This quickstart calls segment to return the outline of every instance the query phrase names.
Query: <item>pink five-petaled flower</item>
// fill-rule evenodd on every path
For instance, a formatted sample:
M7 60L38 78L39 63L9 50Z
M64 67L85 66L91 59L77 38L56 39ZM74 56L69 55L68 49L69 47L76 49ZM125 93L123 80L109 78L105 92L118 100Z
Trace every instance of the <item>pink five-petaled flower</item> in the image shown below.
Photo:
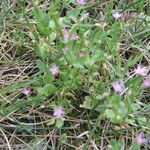
M59 67L55 65L53 65L53 66L49 68L49 70L52 74L53 75L58 75L59 73Z
M112 83L112 87L114 90L115 91L121 93L125 90L124 86L123 85L120 81L115 81L117 82Z
M140 133L136 136L136 140L138 144L146 144L147 142L147 141L144 136L144 133Z
M145 78L143 82L143 86L148 87L150 87L150 77L146 78Z
M28 88L23 88L22 91L23 94L27 96L30 94L31 90Z
M148 72L149 72L149 68L139 65L138 65L136 69L134 70L135 74L142 76L147 76Z
M77 3L81 5L84 5L85 4L85 0L76 0Z
M64 113L63 108L62 106L57 106L54 110L53 116L56 117L57 117L61 118Z
M122 13L120 13L117 11L113 13L112 14L115 19L120 19L122 17Z

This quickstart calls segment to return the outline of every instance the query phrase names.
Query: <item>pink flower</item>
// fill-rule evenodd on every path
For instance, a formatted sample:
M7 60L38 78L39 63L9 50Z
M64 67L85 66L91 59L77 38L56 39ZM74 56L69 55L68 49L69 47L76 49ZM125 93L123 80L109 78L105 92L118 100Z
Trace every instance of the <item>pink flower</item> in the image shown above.
M77 3L81 5L84 5L85 4L85 0L76 0Z
M142 76L146 76L148 74L149 70L149 68L139 65L138 65L136 69L134 70L135 74Z
M150 77L145 79L144 78L143 85L143 86L148 87L150 87Z
M30 94L31 90L28 88L23 88L22 91L23 94L27 96Z
M136 140L138 144L146 144L147 142L147 141L144 136L144 133L141 133L136 136Z
M67 40L69 33L67 29L65 28L61 31L63 31L63 35L65 40Z
M112 83L112 88L113 86L114 91L121 93L125 90L125 89L123 85L120 81L115 81L117 82Z
M67 40L69 36L69 31L65 28L61 31L63 31L63 34L64 40ZM74 33L73 34L70 38L70 40L74 41L74 39L75 41L78 37L76 32Z
M64 115L63 107L61 106L57 106L54 110L53 116L56 117L62 117L63 113Z
M58 75L59 73L59 67L55 65L54 65L50 68L49 67L49 71L53 74L51 75Z
M117 11L113 13L112 14L115 19L120 19L122 17L122 13L120 13Z

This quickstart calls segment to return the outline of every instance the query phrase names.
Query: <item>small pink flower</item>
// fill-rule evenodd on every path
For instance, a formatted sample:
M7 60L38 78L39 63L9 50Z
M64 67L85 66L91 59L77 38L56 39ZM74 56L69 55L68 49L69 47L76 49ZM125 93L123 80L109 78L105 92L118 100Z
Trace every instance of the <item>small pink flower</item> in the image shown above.
M147 141L144 136L144 133L141 133L136 136L136 140L138 144L146 144L147 142Z
M114 91L121 93L125 90L125 89L123 85L120 81L115 81L117 82L112 83L112 88L113 86Z
M63 35L65 40L67 40L69 33L67 29L65 28L61 31L63 31Z
M113 13L112 14L115 19L120 19L122 17L122 13L120 13L117 11Z
M58 75L59 73L59 67L55 65L53 65L49 70L52 74L53 75Z
M28 88L23 88L22 91L23 94L27 96L30 94L31 90Z
M134 70L135 74L142 76L146 76L148 74L149 70L149 68L139 65L138 65L136 69Z
M53 116L56 117L60 117L61 118L64 113L63 108L62 106L57 106L54 110Z
M81 5L84 5L85 4L85 0L76 0L77 3Z
M149 78L145 78L143 82L143 86L148 87L150 87L150 76Z
M69 36L69 31L65 28L61 31L63 31L63 34L64 40L67 40ZM78 37L76 32L74 33L73 34L70 38L70 40L74 41L74 40L78 39L76 38Z

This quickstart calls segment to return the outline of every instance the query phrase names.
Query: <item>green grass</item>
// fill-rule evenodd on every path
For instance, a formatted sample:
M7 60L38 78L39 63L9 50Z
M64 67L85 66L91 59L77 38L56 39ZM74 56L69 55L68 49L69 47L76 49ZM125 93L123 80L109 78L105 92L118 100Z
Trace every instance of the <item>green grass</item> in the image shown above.
M15 150L19 149L26 150L68 150L72 149L79 150L104 150L108 149L113 150L146 150L150 149L149 143L141 145L136 142L136 136L143 131L145 137L149 142L149 126L150 108L149 104L150 94L150 89L142 86L143 79L145 78L134 74L134 69L139 63L150 68L150 2L145 0L106 0L90 0L83 6L77 4L75 0L54 0L50 1L34 0L30 1L26 0L13 1L9 0L3 0L0 3L0 101L0 149L4 149ZM117 93L111 88L111 84L118 80L122 82L126 89L122 94ZM62 106L65 113L62 118L57 118L52 115L57 106ZM56 77L48 70L54 63L59 67L59 73ZM111 15L114 10L120 10L123 15L121 19L116 19ZM25 96L21 91L25 87L31 88L31 92L29 96ZM69 36L66 41L63 36L63 29L68 28ZM77 40L72 41L68 39L75 33L77 33ZM87 18L85 14L89 14Z

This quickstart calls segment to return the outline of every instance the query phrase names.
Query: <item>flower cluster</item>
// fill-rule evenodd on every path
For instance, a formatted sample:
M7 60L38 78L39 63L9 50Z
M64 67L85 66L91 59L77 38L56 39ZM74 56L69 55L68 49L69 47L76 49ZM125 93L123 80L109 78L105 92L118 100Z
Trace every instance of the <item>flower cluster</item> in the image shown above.
M137 66L134 70L134 74L132 75L135 75L143 77L143 81L142 85L145 87L150 87L150 76L147 74L149 74L150 68L141 65L137 65ZM71 30L67 29L68 27L64 26L66 27L62 28L62 33L63 39L65 42L62 43L65 44L63 43L67 44L64 46L66 48L62 49L62 50L65 56L66 52L67 54L68 47L71 45L67 45L68 44L66 41L76 41L78 40L78 36L77 32L71 32ZM125 92L127 88L125 86L123 81L121 80L115 80L115 81L111 83L111 87L112 87L114 91L120 94L124 93ZM59 65L54 64L52 65L51 65L49 69L49 73L54 77L58 77L58 76L60 73L60 69ZM65 113L62 106L57 106L54 110L53 116L57 118L62 118ZM145 134L141 133L136 138L138 143L141 144L146 143L146 138L145 140L144 135ZM121 19L123 15L124 14L118 11L116 11L112 13L112 17L113 17L117 20ZM29 96L31 92L31 91L28 87L22 89L22 93L27 96ZM83 52L81 48L79 55L78 55L81 61L83 59L86 57L86 53L84 53L84 49L83 48ZM82 6L86 4L86 1L84 0L76 0L77 8L80 4ZM89 16L89 13L88 13L81 15L81 20L83 20ZM88 61L88 64L93 65L94 63L94 61L92 59ZM106 93L102 95L104 97L109 95ZM112 59L111 55L110 58L107 59L111 60ZM74 43L76 44L78 42L73 42L74 45ZM70 44L71 42L68 43Z
M65 28L61 31L63 32L63 36L65 41L69 38L69 31ZM71 41L77 40L78 37L76 32L72 34L70 38Z
M150 77L147 77L145 76L147 76L150 69L147 67L143 67L145 66L138 65L136 69L134 69L134 73L137 75L145 77L147 78L144 79L143 83L143 86L146 87L150 87ZM112 87L114 90L115 91L121 93L125 90L125 88L122 82L120 81L114 81L116 82L112 83Z

